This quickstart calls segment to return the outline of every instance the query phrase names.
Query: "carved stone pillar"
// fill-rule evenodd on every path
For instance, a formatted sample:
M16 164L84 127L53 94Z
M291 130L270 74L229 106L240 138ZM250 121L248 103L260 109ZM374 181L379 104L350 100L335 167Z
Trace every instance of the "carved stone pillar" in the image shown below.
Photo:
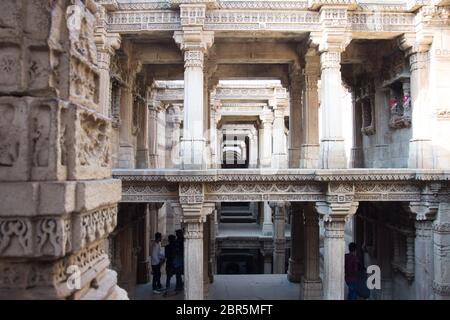
M305 242L305 253L304 257L305 267L304 275L302 279L300 296L304 300L319 300L323 298L323 292L322 281L320 277L320 264L319 217L313 206L311 204L307 204L304 208L305 228L305 234L304 238Z
M203 261L204 257L203 246L203 221L186 221L185 219L184 224L185 229L184 234L185 239L184 258L185 256L184 265L184 269L185 283L184 288L185 300L204 300L204 266ZM186 210L193 214L193 210L200 215L201 205L196 207L191 206L187 207L183 206L183 213L186 214Z
M439 205L437 217L433 225L434 262L434 279L433 283L434 299L439 300L450 300L450 204L447 200L443 200Z
M302 101L302 83L301 76L302 78L301 67L297 66L293 67L290 73L290 86L289 90L290 98L289 130L289 168L300 168L300 152L301 142L302 108L303 110Z
M99 96L98 98L99 112L106 116L108 115L111 101L110 92L111 94L111 81L110 68L111 58L114 54L116 50L120 48L121 40L120 34L116 33L108 33L106 29L107 27L107 17L106 8L99 6L97 22L95 30L95 43L97 47L98 64L99 72Z
M274 273L272 272L273 252L273 248L267 248L265 247L260 251L263 258L263 273L266 274L270 274Z
M273 143L272 168L286 168L287 165L286 160L287 155L285 151L286 149L286 145L285 124L284 119L285 107L278 105L274 111L273 132Z
M362 146L362 135L361 131L362 125L362 112L360 102L356 102L356 98L357 92L361 88L353 88L352 93L353 117L353 145L351 151L350 168L360 168L364 167L363 151Z
M324 299L329 300L344 300L344 288L345 282L344 278L345 272L344 267L345 245L344 233L346 220L348 216L353 215L356 211L358 204L357 202L346 202L346 199L351 200L354 198L349 194L346 195L342 194L331 194L327 196L332 201L316 203L316 209L323 218L325 230L324 241ZM336 188L336 191L343 191L341 186L331 187L330 185L330 189ZM334 201L334 199L339 200L340 198L342 202ZM351 192L351 186L348 191ZM330 191L334 193L332 189Z
M257 167L258 157L258 137L255 133L253 136L253 133L250 137L249 142L249 146L250 150L249 155L249 168L255 168Z
M406 51L406 55L409 56L411 73L410 78L411 99L412 115L411 120L412 138L410 141L408 163L408 167L413 168L434 168L433 149L431 138L431 133L429 129L431 124L432 109L430 105L431 99L429 95L430 81L429 75L430 71L429 67L430 59L430 47L432 40L432 36L426 36L419 41L414 37L405 36L399 40L400 48Z
M304 272L303 267L304 266L303 261L305 257L304 254L304 227L303 208L297 203L291 203L291 255L289 259L288 270L288 281L299 283Z
M184 271L185 283L184 290L185 300L204 300L204 254L203 225L206 220L206 214L211 212L203 207L203 184L187 183L179 185L179 194L181 207L183 211L184 241Z
M317 46L320 53L321 85L320 92L322 137L320 143L319 167L324 169L347 168L347 161L345 151L345 143L343 135L342 120L342 99L344 92L341 74L341 54L345 49L351 40L351 35L347 32L348 24L348 10L355 4L351 2L346 1L331 4L322 2L315 3L313 6L317 6L320 10L321 31L317 33L311 33L312 46Z
M305 56L305 70L304 101L302 121L302 139L300 163L300 168L318 168L319 150L319 128L318 123L319 107L318 84L320 73L320 57L317 55L315 50L310 49Z
M204 130L206 129L204 125L204 57L206 52L213 42L213 32L203 31L203 27L206 10L206 4L197 4L187 5L182 4L180 7L183 31L176 31L174 35L175 42L179 45L184 54L185 67L184 80L184 120L183 135L181 148L183 169L206 169L206 162Z
M8 64L9 72L0 71L0 296L9 299L110 299L127 298L127 294L116 285L118 274L108 268L110 263L104 241L117 225L117 203L121 197L121 181L111 179L110 133L112 121L102 113L98 100L99 62L95 43L87 39L94 39L94 29L96 4L86 7L81 0L70 6L68 1L18 1L8 1L7 7L13 19L2 21L2 36L0 40L0 60ZM3 31L14 35L6 40Z
M322 52L320 56L321 66L321 104L322 112L321 117L323 132L323 136L320 142L320 168L328 169L329 168L347 168L347 161L345 151L345 142L343 137L342 124L342 105L343 89L340 69L341 55L341 51L335 50Z
M272 118L268 115L261 118L261 123L259 129L259 158L260 162L259 168L270 168L272 164L271 162L272 154Z
M268 202L263 202L263 222L262 231L263 235L268 236L272 235L273 233L272 211L271 207L270 207Z
M172 144L170 148L170 156L169 158L170 162L166 163L166 167L175 168L180 168L181 163L180 158L180 138L181 136L180 131L182 119L181 109L181 105L173 104L169 111L170 115L169 120L171 124L171 139Z
M219 106L217 101L213 101L211 104L210 117L210 129L209 131L210 135L211 163L211 167L214 168L218 168L220 167L218 157L219 148L218 147L217 126L217 110Z
M392 265L392 246L393 244L390 230L388 228L386 222L391 211L389 207L379 206L380 210L376 226L377 230L375 234L383 236L376 236L377 256L377 261L378 261L381 273L381 291L379 294L379 300L393 300ZM364 237L363 236L358 224L356 227L356 232L360 232L360 238L356 237L355 243L363 243L363 240L357 240Z
M149 168L149 155L148 132L148 110L145 101L141 101L138 106L137 110L136 110L139 114L138 121L140 122L138 135L137 138L137 146L136 163L136 168L141 169Z
M426 300L433 299L433 233L433 221L436 217L436 214L438 210L438 203L434 202L425 202L411 202L409 208L413 214L413 217L415 221L415 227L416 231L414 241L414 272L415 294L416 299L421 300Z
M158 117L159 119L158 113L162 110L162 106L160 102L153 101L148 103L148 137L149 159L149 168L158 168L159 165L158 160Z
M273 241L274 245L273 256L273 274L283 274L286 272L285 267L285 251L286 247L285 230L285 202L274 202L269 204L274 212L274 224Z

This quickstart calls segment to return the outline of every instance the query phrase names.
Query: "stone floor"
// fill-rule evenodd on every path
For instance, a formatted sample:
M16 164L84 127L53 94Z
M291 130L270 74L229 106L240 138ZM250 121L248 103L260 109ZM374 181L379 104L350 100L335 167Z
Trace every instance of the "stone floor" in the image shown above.
M154 293L152 289L152 283L150 282L146 284L137 285L135 291L134 299L137 300L183 300L184 296L183 292L175 293L175 279L173 278L171 282L172 289L167 292L167 294L162 293L158 294ZM161 282L164 286L166 279L164 273L161 277Z
M210 285L209 295L208 299L213 300L294 300L299 299L299 285L289 282L286 275L274 275L215 275L214 279L214 283ZM151 282L147 284L137 285L135 292L134 299L139 300L183 300L183 292L176 294L173 290L167 295L153 293ZM166 281L163 274L161 282Z
M214 282L210 287L208 298L212 300L298 300L300 291L299 284L288 282L286 274L262 274L260 275L214 275Z

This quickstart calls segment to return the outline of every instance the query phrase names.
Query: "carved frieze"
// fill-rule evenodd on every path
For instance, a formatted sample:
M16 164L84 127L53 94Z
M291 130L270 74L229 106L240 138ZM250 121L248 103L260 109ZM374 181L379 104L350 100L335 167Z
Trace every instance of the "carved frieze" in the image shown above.
M203 184L197 183L192 183L188 184L180 183L179 188L179 199L180 204L203 203L204 199L204 195Z
M5 257L39 257L43 256L56 257L61 257L71 250L71 240L72 232L70 223L70 219L58 217L46 217L32 220L30 217L16 217L12 218L0 218L0 256Z
M82 248L91 243L104 239L107 235L113 231L117 224L117 207L115 204L114 206L102 207L89 212L77 214L73 220L74 229L73 241L74 249L77 250Z

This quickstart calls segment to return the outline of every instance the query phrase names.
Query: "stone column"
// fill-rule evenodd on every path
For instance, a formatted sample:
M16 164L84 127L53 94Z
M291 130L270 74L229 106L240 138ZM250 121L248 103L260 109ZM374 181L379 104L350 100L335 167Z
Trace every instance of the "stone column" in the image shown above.
M268 115L262 117L259 130L259 161L260 159L259 166L261 168L270 168L272 164L271 162L272 154L272 117Z
M434 263L434 278L433 285L434 299L439 300L450 300L450 204L447 199L443 201L441 203L440 201L436 220L433 225Z
M384 235L376 237L377 255L377 259L381 273L381 291L379 295L379 300L392 300L393 296L392 271L392 248L393 244L392 240L391 233L387 226L388 216L391 212L390 208L387 206L379 206L380 210L376 226L377 230L377 235ZM360 238L356 237L356 243L363 243L363 240L359 241L358 239L362 238L361 229L358 224L359 223L354 222L355 231L360 233Z
M273 249L271 246L270 248L265 246L264 244L264 248L260 250L261 254L263 258L263 273L266 274L271 274L273 273L272 271Z
M203 246L203 224L204 220L196 220L189 218L188 220L184 218L184 235L185 239L184 256L184 294L185 300L204 300L204 265L203 261L204 257ZM190 207L183 206L183 216L190 215L194 213L200 217L201 205L199 206L188 206Z
M181 108L180 104L173 104L169 110L169 117L168 121L170 122L170 133L169 133L171 144L169 147L170 152L166 164L165 168L180 168L180 131L182 119Z
M184 235L185 239L184 244L184 275L185 281L184 292L185 300L200 300L204 299L204 272L206 271L204 268L204 240L203 225L206 220L206 216L210 214L215 206L207 204L203 204L204 197L203 192L203 185L196 183L179 183L179 195L180 203L183 213L183 217Z
M104 242L117 225L117 203L121 197L121 181L111 179L110 134L112 121L103 114L97 99L98 95L99 64L96 45L81 35L94 39L95 10L97 5L93 2L87 8L80 0L71 6L69 1L19 1L8 1L6 14L15 18L2 21L2 35L0 39L0 60L8 63L9 72L0 71L0 275L0 296L9 299L114 299L127 298L127 294L116 285L118 274L108 268L110 263ZM4 31L13 36L6 37Z
M263 235L267 236L271 236L273 233L272 213L272 210L267 201L265 202L263 202L263 224L262 231Z
M304 252L304 226L303 209L299 203L291 203L291 255L289 259L288 272L287 276L289 281L299 283L304 272L303 268Z
M212 168L220 168L220 158L218 154L219 150L218 145L217 128L218 120L218 116L217 111L220 106L218 101L213 101L211 105L210 124L210 140L211 156L211 160Z
M140 129L138 133L137 140L136 168L141 169L149 168L149 155L148 132L148 110L145 101L141 101L138 108L139 116L138 121L140 121Z
M432 41L432 37L426 36L418 42L415 36L404 36L399 40L400 48L406 51L406 55L409 57L411 74L410 75L411 105L412 111L411 120L412 138L410 142L409 150L408 167L413 168L434 168L433 157L433 149L431 139L431 131L430 131L432 107L430 105L432 97L429 96L430 80L430 71L429 67L430 63L430 46Z
M273 132L273 151L272 160L273 158L272 167L275 168L286 168L287 165L286 160L286 155L285 151L286 145L285 124L284 119L285 107L277 105L274 111Z
M318 82L320 74L320 59L315 50L309 49L305 56L305 70L304 93L304 98L303 113L301 125L302 129L302 139L300 163L300 167L305 169L318 168L319 152L319 128L318 124L319 106Z
M117 33L107 33L107 13L104 7L99 6L97 22L95 30L95 42L97 49L99 76L98 90L99 94L98 100L99 112L105 115L108 115L110 107L111 99L110 95L111 91L111 81L110 68L111 58L114 54L116 50L120 48L121 42L121 36Z
M124 169L130 169L134 168L135 161L134 160L134 150L132 140L132 119L133 97L131 89L129 86L123 86L121 90L120 103L120 112L121 124L119 130L119 144L118 167Z
M256 133L250 136L249 143L250 152L249 153L249 168L255 168L257 167L258 159L258 137Z
M342 127L342 103L343 91L341 75L341 51L337 50L323 51L320 56L321 68L321 89L320 96L322 112L321 117L323 135L320 144L320 168L328 169L339 168L347 168L347 161L345 151L345 146Z
M205 16L206 8L206 4L182 5L180 7L182 17L182 23L183 31L176 31L174 35L175 40L184 54L185 67L184 78L184 120L183 135L181 147L182 169L206 169L206 162L204 130L204 93L204 57L207 50L213 43L213 32L203 31L204 16L197 16L200 13Z
M150 101L148 105L148 138L149 160L149 168L159 168L158 157L158 124L159 112L163 109L161 103L156 101Z
M127 54L124 58L125 62L124 67L128 69L129 76L126 83L122 86L120 100L120 116L121 122L119 132L119 168L130 169L135 169L135 151L133 141L133 120L134 98L133 88L136 82L136 75L141 71L142 63L138 60L133 60L133 52L129 44L126 47Z
M291 67L290 75L290 86L289 90L290 98L289 130L289 168L300 168L300 157L301 139L302 111L303 107L302 102L302 70L299 66Z
M414 255L414 272L415 298L419 300L428 300L433 299L433 288L432 290L433 281L433 221L436 217L438 207L438 203L420 202L411 202L409 208L413 214L412 216L415 221Z
M312 204L308 204L304 207L305 227L305 238L304 236L305 244L305 257L304 255L305 268L304 275L302 279L300 297L304 300L319 300L323 298L323 294L322 281L320 277L320 244L319 221L319 217Z
M361 131L362 125L362 112L360 102L356 102L356 98L357 92L360 88L353 87L352 92L353 117L353 145L351 150L351 154L350 167L353 168L360 168L364 167L362 143L362 135Z
M274 211L274 224L273 241L274 245L273 254L273 274L283 274L286 272L285 267L285 249L286 245L285 232L285 204L282 202L269 203Z
M149 214L150 232L150 236L153 240L156 232L161 232L161 231L158 226L159 218L159 211L165 203L150 203L148 204L149 210Z
M358 203L348 202L325 202L327 203L317 202L316 207L317 211L322 215L325 229L324 242L324 299L329 300L344 300L344 289L345 281L344 277L345 273L344 268L345 244L344 234L346 218L356 212ZM337 195L338 199L343 197L350 198L348 195ZM334 199L334 196L329 197Z

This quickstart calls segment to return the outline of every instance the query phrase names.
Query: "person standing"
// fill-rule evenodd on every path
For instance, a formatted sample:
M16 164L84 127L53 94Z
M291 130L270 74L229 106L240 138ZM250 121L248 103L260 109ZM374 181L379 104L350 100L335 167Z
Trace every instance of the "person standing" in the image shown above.
M169 242L167 246L166 244L164 255L165 255L166 263L166 290L167 292L170 288L170 282L171 278L175 273L175 268L174 263L175 259L176 247L176 237L173 235L169 235L168 240Z
M154 293L160 293L162 288L161 281L160 283L161 275L161 265L164 261L164 255L161 249L161 240L162 236L161 233L157 232L156 234L155 232L155 240L153 244L152 251L151 259L153 279L152 280L152 288Z
M357 292L358 272L358 259L356 253L357 246L353 241L349 245L349 252L345 256L345 281L348 287L348 300L357 300L358 296Z
M184 241L183 232L180 228L179 230L176 230L175 252L174 266L176 278L176 291L178 292L182 290L183 288L182 275L184 271Z

